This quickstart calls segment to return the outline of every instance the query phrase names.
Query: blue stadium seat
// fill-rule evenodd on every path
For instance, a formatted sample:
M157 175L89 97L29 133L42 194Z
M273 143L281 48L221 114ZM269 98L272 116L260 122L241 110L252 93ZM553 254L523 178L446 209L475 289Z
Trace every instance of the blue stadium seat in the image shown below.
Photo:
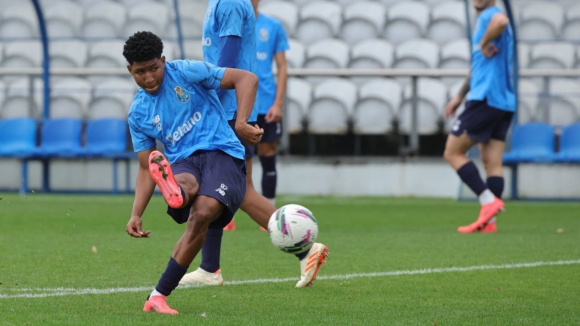
M503 159L506 164L514 163L533 162L553 162L554 158L554 131L553 127L546 123L535 122L522 125L515 125L512 137L512 149L509 153L504 153Z
M104 119L92 120L87 123L86 134L86 142L85 146L82 150L82 155L93 156L111 157L120 155L125 153L127 145L127 121L123 119Z
M51 119L44 121L41 133L41 145L38 151L38 155L45 157L55 156L60 157L75 157L79 155L81 151L81 145L82 123L80 119L64 118L59 119Z
M36 132L37 128L35 120L30 118L14 118L12 119L8 119L0 120L0 156L5 156L25 158L30 157L35 153L36 145Z
M555 158L557 162L580 163L580 123L575 123L563 129L560 140L560 152L556 154Z

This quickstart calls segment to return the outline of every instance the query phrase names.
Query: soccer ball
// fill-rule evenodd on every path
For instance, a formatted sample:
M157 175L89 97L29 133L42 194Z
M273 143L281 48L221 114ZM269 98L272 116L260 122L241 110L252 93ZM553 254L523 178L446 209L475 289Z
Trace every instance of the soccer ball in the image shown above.
M287 253L298 254L308 251L317 238L318 232L318 227L317 222L312 212L303 206L293 204L289 204L281 207L273 213L269 220L268 227L268 231L271 240L274 246Z

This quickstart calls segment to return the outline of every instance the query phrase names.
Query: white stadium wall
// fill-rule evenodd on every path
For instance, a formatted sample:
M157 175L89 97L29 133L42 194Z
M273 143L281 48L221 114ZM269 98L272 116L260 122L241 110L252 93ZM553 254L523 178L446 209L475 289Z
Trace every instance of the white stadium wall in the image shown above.
M431 159L421 159L404 162L392 159L373 159L366 162L357 162L351 159L349 163L337 163L331 160L327 162L312 159L282 158L279 163L278 193L282 195L359 196L430 197L454 198L460 193L463 198L473 198L472 192L465 187L460 188L459 179L443 160ZM519 194L521 198L580 198L580 165L554 165L522 164L519 170ZM58 191L74 190L89 191L110 191L112 187L112 164L110 160L53 160L51 166L51 189ZM17 190L20 185L21 170L19 160L3 159L0 163L0 188ZM42 184L40 162L29 163L29 188L38 192ZM125 163L119 163L118 184L119 190L125 190ZM253 175L256 188L260 189L261 166L255 162ZM129 186L133 189L137 168L137 161L131 161ZM510 171L506 168L506 188L503 196L508 197L510 193Z

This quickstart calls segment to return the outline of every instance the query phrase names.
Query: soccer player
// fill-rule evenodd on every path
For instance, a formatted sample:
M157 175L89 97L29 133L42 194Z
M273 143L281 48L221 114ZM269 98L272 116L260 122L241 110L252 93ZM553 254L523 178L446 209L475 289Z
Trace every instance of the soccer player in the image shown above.
M175 247L168 264L157 285L145 303L143 310L167 314L179 313L167 306L166 299L176 287L202 246L209 230L221 229L230 221L243 200L246 184L245 178L244 149L230 126L216 93L219 88L237 88L238 119L234 128L240 137L250 144L259 142L263 131L259 128L245 123L252 110L257 88L258 79L254 74L241 70L220 68L204 62L184 60L166 62L162 55L163 44L159 37L150 32L138 32L128 38L124 46L123 54L129 64L127 68L140 88L135 96L129 111L128 119L134 150L138 152L139 168L136 181L134 205L126 230L129 235L136 238L149 238L150 231L142 230L142 215L152 196L156 183L168 205L168 214L178 223L187 223L187 228ZM163 143L165 155L155 149L157 139Z
M257 75L259 79L258 95L260 99L257 124L265 131L261 141L257 146L258 153L262 168L262 195L275 204L277 178L276 163L276 148L282 134L282 108L285 95L287 80L287 66L285 52L289 49L287 36L282 24L276 19L258 12L258 5L261 0L252 0L256 18L257 58L258 68ZM276 60L277 78L275 79L272 70L272 59Z
M458 228L459 233L484 232L496 232L496 215L504 210L504 202L500 199L504 188L502 161L506 137L515 109L515 91L510 79L512 68L513 44L512 33L508 18L495 4L495 0L472 0L478 15L476 27L472 37L473 52L470 73L459 93L445 107L445 116L451 119L468 93L464 112L457 118L447 139L444 156L448 163L454 168L461 179L479 198L481 209L477 220L468 226L462 226ZM481 156L487 174L487 182L483 181L475 165L465 154L474 144L479 144Z
M232 67L257 73L255 22L255 14L251 2L247 0L209 0L203 27L202 40L204 60L222 67ZM202 250L202 259L200 267L196 270L184 276L179 284L210 285L219 285L224 283L220 268L221 241L224 230L210 229ZM246 180L246 193L240 208L262 227L266 229L270 217L276 210L275 206L255 190L252 179L252 168L253 146L240 139L246 150L245 155L247 171ZM321 265L328 254L328 248L320 243L314 243L310 250L297 256L300 261L301 276L295 287L305 287L311 285L315 278ZM251 125L257 121L259 96L256 100L253 111L249 117L243 117L239 114L236 100L237 92L232 90L218 91L218 95L231 126L238 124L240 119L246 119Z

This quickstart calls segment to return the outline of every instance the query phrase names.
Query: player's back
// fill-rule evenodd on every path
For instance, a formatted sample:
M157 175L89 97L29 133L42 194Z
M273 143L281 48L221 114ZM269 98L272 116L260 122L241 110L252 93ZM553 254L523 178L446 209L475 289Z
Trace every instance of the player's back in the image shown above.
M249 0L210 0L208 4L203 27L203 36L202 40L204 59L207 62L217 65L220 57L220 38L230 36L240 37L241 41L240 52L237 57L237 62L235 68L246 70L251 72L257 75L256 49L255 26L255 16L253 8ZM222 104L227 115L228 119L232 119L237 109L237 104L234 90L229 90L221 99ZM257 109L254 109L249 121L254 121L257 116Z

